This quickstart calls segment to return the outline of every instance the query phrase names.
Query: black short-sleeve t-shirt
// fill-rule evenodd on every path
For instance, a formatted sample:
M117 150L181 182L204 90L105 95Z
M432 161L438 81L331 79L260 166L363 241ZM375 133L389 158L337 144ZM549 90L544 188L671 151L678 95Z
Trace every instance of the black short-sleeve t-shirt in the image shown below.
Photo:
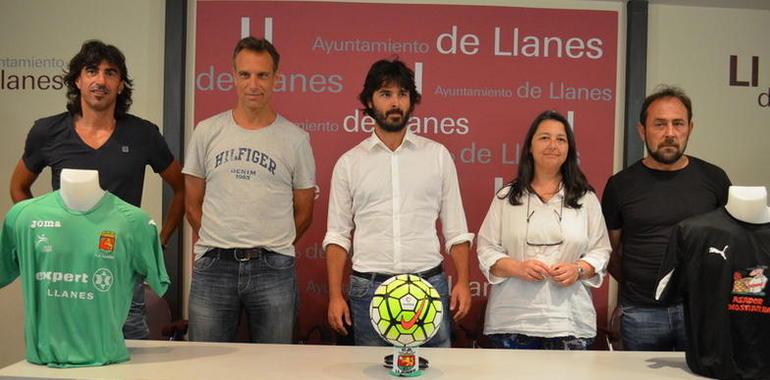
M93 149L84 142L75 131L72 115L67 112L37 120L28 134L22 159L26 167L34 173L40 173L46 166L50 166L52 171L52 189L57 190L60 186L60 174L62 169L86 169L99 171L100 187L111 192L132 205L140 207L143 188L145 168L149 164L156 173L164 171L173 162L174 158L157 126L150 122L132 115L128 115L116 120L116 128L106 142L99 149Z
M697 374L720 379L770 379L770 287L768 281L770 262L770 223L760 224L745 223L732 217L723 207L708 213L685 220L673 228L670 243L659 272L658 295L663 298L673 298L684 297L685 320L688 342L686 354L688 366Z
M655 280L667 246L672 227L684 219L711 211L726 203L730 180L721 168L689 155L689 163L685 168L674 171L663 171L651 169L642 164L641 160L611 177L608 182L602 198L602 209L609 230L622 229L621 240L623 258L621 262L622 281L620 288L620 302L627 305L648 306L660 305L654 298Z

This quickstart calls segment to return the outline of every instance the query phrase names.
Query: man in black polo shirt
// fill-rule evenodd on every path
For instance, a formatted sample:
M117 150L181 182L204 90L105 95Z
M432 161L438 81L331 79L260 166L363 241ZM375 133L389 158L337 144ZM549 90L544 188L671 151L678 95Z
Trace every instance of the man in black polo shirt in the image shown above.
M642 107L638 131L646 146L647 156L609 179L603 195L602 206L613 250L609 267L610 272L620 283L621 331L624 349L651 351L686 350L686 339L681 299L675 299L666 304L658 304L654 298L656 279L666 248L672 227L688 217L705 213L725 204L730 181L722 169L697 158L684 154L689 137L693 129L691 100L680 88L664 87L646 98Z
M147 121L127 113L131 105L132 81L128 76L124 55L114 46L95 40L85 42L70 62L65 79L67 87L67 112L37 120L28 134L23 155L12 174L10 189L12 199L15 203L33 197L30 188L46 165L52 169L52 189L57 190L60 185L61 169L89 169L98 171L101 187L139 208L143 189L145 168L149 164L174 191L174 196L160 234L161 241L164 246L184 214L184 183L179 163L175 160L157 126ZM144 284L140 280L136 286L134 296L128 318L124 326L124 337L131 339L146 339L150 331L144 317Z

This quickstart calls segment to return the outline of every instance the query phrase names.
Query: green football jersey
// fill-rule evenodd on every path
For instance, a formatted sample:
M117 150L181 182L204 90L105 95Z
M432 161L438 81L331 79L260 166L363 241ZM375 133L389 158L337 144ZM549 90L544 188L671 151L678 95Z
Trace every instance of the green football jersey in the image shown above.
M126 361L130 358L121 332L129 309L135 282L142 277L158 295L165 293L169 283L156 225L144 211L121 200L108 191L91 211L81 212L68 209L56 191L14 205L6 216L0 238L0 287L4 287L20 275L25 308L25 335L26 357L29 362L57 367L92 366Z

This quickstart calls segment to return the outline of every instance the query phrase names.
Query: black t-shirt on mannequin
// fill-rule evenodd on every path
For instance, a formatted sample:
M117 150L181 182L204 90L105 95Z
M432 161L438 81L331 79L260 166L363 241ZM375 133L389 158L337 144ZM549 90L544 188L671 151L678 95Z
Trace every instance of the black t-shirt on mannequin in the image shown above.
M749 223L735 218L723 207L712 212L686 220L675 227L660 273L656 295L663 300L684 297L686 329L688 337L687 364L696 374L721 379L770 379L770 288L767 284L770 264L770 225L767 218L754 219L757 223Z

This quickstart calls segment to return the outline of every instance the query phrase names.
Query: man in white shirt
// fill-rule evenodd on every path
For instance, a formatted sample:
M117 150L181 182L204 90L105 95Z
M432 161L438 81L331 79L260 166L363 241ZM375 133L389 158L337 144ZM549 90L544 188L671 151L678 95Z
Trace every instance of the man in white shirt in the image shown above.
M367 114L375 119L376 127L372 135L344 154L335 165L331 183L327 232L323 244L326 253L330 296L328 311L329 324L340 334L347 335L352 324L356 345L386 345L369 322L369 305L376 287L394 274L407 273L417 274L432 284L440 293L445 310L458 320L466 316L471 304L468 257L473 235L468 231L460 194L456 170L450 153L443 145L410 132L405 126L420 97L415 84L413 71L399 60L379 60L371 66L359 98ZM436 220L441 222L446 251L452 256L457 272L455 284L450 293L447 278L442 266L443 259L436 230ZM450 346L450 314L445 312L441 328L425 346ZM352 271L348 295L349 307L343 294L343 275L348 254L352 250Z

